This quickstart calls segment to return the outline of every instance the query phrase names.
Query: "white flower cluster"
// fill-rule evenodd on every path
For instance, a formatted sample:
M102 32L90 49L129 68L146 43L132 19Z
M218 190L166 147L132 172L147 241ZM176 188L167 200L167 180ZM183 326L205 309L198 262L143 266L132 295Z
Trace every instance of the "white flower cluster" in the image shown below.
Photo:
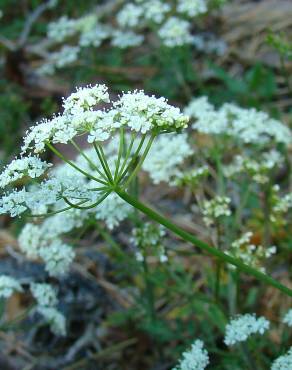
M39 306L50 307L56 306L58 302L56 290L49 284L43 283L31 283L30 288L31 292L33 296L36 300Z
M56 305L58 304L57 293L55 289L51 285L44 283L33 283L30 285L30 289L33 296L36 299L37 303L36 311L43 316L45 321L49 324L51 329L54 334L63 336L66 335L66 320L63 314L56 309Z
M64 336L66 335L66 320L63 314L60 312L54 307L47 307L40 306L37 310L39 314L40 314L44 317L45 321L49 324L51 329L53 333L57 335Z
M29 156L18 159L13 160L4 170L0 175L0 188L4 188L14 182L21 179L26 176L31 178L35 178L39 177L44 174L47 169L53 165L43 161L40 158L32 156Z
M207 97L202 97L192 100L185 110L185 113L192 117L195 121L192 127L197 131L201 133L215 135L221 135L233 138L247 144L259 144L264 145L274 141L277 143L291 144L292 140L292 135L290 129L278 120L270 118L267 113L259 111L253 108L249 109L245 109L229 103L223 105L220 109L216 110L214 106L208 101Z
M18 240L20 249L27 257L35 259L40 257L45 263L45 268L51 276L57 276L66 274L75 256L73 249L68 245L63 243L58 237L60 235L56 235L46 232L46 225L51 221L49 217L41 226L32 224L26 224L20 234ZM59 228L66 224L67 218L63 213L63 219L59 218Z
M221 196L216 196L215 198L204 202L203 205L203 219L207 226L210 226L214 224L215 220L223 216L230 216L231 214L230 206L231 200L230 198Z
M207 351L204 347L204 343L200 340L196 340L192 345L190 350L187 351L182 354L182 358L179 363L173 370L202 370L206 368L208 366L209 362L209 356Z
M142 168L147 172L148 172L154 184L157 184L161 182L167 182L172 185L177 177L182 176L182 173L179 167L185 160L185 159L193 154L193 150L187 140L187 135L185 134L176 135L172 134L167 134L157 138L151 148L149 153L144 162Z
M53 52L49 53L47 57L46 62L41 65L35 72L39 75L52 75L56 70L56 69L65 67L72 64L73 63L78 60L78 56L81 49L77 46L64 45L60 50Z
M285 315L283 319L283 323L287 324L290 327L292 327L292 309L290 309Z
M15 292L21 292L22 290L21 284L14 278L11 277L6 275L1 275L0 278L0 298L8 298Z
M232 255L237 258L241 259L244 263L250 266L258 269L263 272L265 272L265 268L262 265L265 259L269 258L276 253L277 249L275 246L273 246L266 248L261 245L255 245L251 243L251 239L254 233L251 232L246 232L238 239L234 241L231 245L231 249L225 252Z
M247 156L240 155L236 155L234 159L233 163L224 167L224 173L226 177L233 177L238 174L242 173L246 173L251 176L256 183L263 184L267 183L269 181L269 177L270 171L276 167L280 167L284 160L282 154L273 149L267 152L266 152L258 159L254 159Z
M225 334L224 343L229 346L233 345L239 342L243 342L247 340L251 335L255 334L259 334L264 335L265 331L269 329L270 325L269 321L263 317L258 318L253 314L246 314L244 315L240 315L231 320L227 325L225 330Z
M292 192L287 194L283 196L280 196L279 191L280 193L280 188L278 185L274 185L272 189L272 202L271 217L270 215L271 222L276 223L280 222L285 224L287 222L286 221L283 216L291 209L292 209Z
M189 17L193 17L206 13L208 10L206 0L178 0L177 9L178 12L182 13L186 13Z
M138 250L136 253L136 259L139 261L143 261L146 255L152 255L157 256L160 262L166 262L168 259L167 255L166 255L164 246L162 244L162 240L165 235L165 230L161 225L157 226L156 224L149 223L145 223L139 227L132 229L132 236L130 240L131 242Z
M187 127L188 117L182 114L179 109L168 104L165 98L158 98L146 95L143 91L137 91L125 93L121 96L119 100L113 103L112 109L106 110L93 110L94 106L101 102L109 102L109 97L106 86L102 85L95 86L78 89L76 93L71 94L63 103L64 113L48 121L44 121L32 127L24 139L23 151L32 150L37 153L44 151L45 145L49 142L54 143L67 143L74 138L77 134L90 133L88 140L89 142L98 141L105 141L120 127L125 126L137 132L146 133L153 130L159 131L164 130L174 131Z
M201 179L205 177L209 174L209 170L208 166L202 166L197 168L185 171L177 174L177 177L174 179L173 184L178 186L191 185L192 187L197 186Z
M286 354L279 357L272 363L271 370L291 370L292 368L292 347L290 347L290 348Z
M137 34L130 30L131 31L114 30L112 33L112 38L111 42L112 46L117 47L121 49L126 49L130 47L135 47L141 45L144 39L145 38L141 35Z
M39 256L44 260L46 269L51 276L58 276L67 273L72 262L75 256L75 252L73 251L72 247L64 243L60 240L56 239L48 246L41 247L39 251Z
M172 16L162 25L158 32L158 34L162 41L165 46L169 47L173 47L182 46L187 44L191 44L193 39L190 30L191 24L187 21L174 16Z

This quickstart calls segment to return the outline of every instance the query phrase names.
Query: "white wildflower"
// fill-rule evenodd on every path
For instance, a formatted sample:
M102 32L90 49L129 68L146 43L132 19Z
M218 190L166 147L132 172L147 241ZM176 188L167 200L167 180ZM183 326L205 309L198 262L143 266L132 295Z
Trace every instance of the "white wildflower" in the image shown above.
M140 21L140 19L143 14L143 9L141 6L133 4L134 3L128 3L123 7L117 15L117 20L118 24L122 27L134 27L138 25Z
M230 207L231 199L227 197L217 196L213 199L208 201L203 202L203 215L204 215L203 219L207 226L212 226L210 225L214 224L215 220L216 219L223 216L230 216L231 212Z
M263 317L256 318L255 314L246 314L244 315L240 315L231 320L227 325L226 328L224 341L226 345L230 346L240 342L246 341L251 335L255 334L259 334L263 335L270 326L270 322Z
M281 166L284 161L283 155L274 149L273 149L269 151L262 154L258 159L254 159L247 156L239 155L235 156L234 160L231 164L224 167L224 174L228 177L232 177L237 174L242 173L246 173L250 175L254 181L260 184L265 184L269 179L270 172L273 168Z
M99 84L100 85L89 86L81 88L77 88L75 92L71 94L68 98L64 99L63 104L64 109L65 113L73 114L87 111L91 109L99 103L102 102L109 102L109 96L108 89L105 85Z
M66 335L66 320L63 314L61 313L56 309L52 307L48 307L38 306L37 308L37 312L43 316L45 320L50 326L51 329L53 333L57 335L64 336Z
M6 275L0 275L0 298L8 298L15 292L21 292L22 290L22 288L20 284L16 279Z
M291 370L292 368L292 347L290 347L290 348L286 354L279 357L272 363L271 370Z
M230 254L235 257L242 260L246 264L259 270L265 273L265 269L262 265L265 259L269 258L276 253L277 249L276 246L264 247L261 245L254 245L251 241L253 234L252 232L246 232L238 239L231 243L231 248L226 253Z
M166 99L162 97L158 98L154 96L148 96L142 91L135 90L135 91L126 93L122 95L119 101L115 102L114 106L118 109L121 116L121 120L132 130L143 133L142 134L146 133L152 129L161 130L170 130L175 131L186 127L189 119L181 113L179 108L169 105Z
M292 327L292 309L290 309L285 315L283 319L283 323L287 324L290 327Z
M42 283L33 283L30 285L30 289L33 296L36 300L39 306L46 307L51 307L56 306L58 302L56 289L53 288L50 284Z
M55 41L60 42L64 41L67 37L69 37L73 35L77 32L76 22L74 19L70 19L66 16L62 16L61 18L54 22L49 23L48 28L47 34L50 39Z
M188 21L172 16L162 25L158 32L159 37L161 38L164 45L168 47L175 47L182 46L186 44L190 44L192 41L192 37L190 33L190 24Z
M149 153L144 162L142 168L147 171L155 184L162 182L168 182L181 173L179 167L184 161L188 157L194 153L187 141L187 134L176 135L172 134L168 134L158 137L154 142Z
M77 60L80 50L81 49L77 46L73 46L65 45L58 51L54 52L50 54L48 59L48 63L56 66L56 68L62 68L66 66L71 64Z
M19 247L22 252L28 257L31 258L35 258L38 256L39 250L42 244L41 245L42 235L43 235L42 230L40 226L28 223L23 228L18 238Z
M182 358L179 363L173 370L202 370L206 368L208 366L209 362L209 358L207 350L204 347L204 343L200 340L196 340L192 345L190 350L187 351L182 354Z
M3 188L12 183L23 178L23 177L28 176L31 178L36 178L41 176L48 168L53 165L47 163L43 161L37 157L29 156L18 159L13 160L4 170L0 175L0 188Z
M177 11L180 13L184 13L188 15L189 17L193 17L206 13L208 9L207 6L206 0L178 0Z
M290 129L281 122L269 117L267 113L258 111L254 108L248 109L241 108L233 104L224 104L221 108L217 110L207 101L206 97L193 99L184 111L196 120L192 127L199 132L207 134L231 136L247 144L260 144L264 145L272 141L289 145L292 141L292 135Z
M141 45L143 43L144 37L131 31L114 30L112 34L112 38L111 42L112 46L117 47L121 49L124 49Z
M196 168L185 171L178 173L174 179L172 179L171 185L182 186L187 185L196 186L202 178L206 177L209 173L209 169L208 166L202 166L197 168Z
M164 20L166 14L171 11L171 8L169 4L165 2L163 2L159 0L149 0L142 4L143 8L143 16L146 20L159 24Z
M98 47L102 44L103 41L109 38L112 32L112 30L109 26L101 24L97 24L95 27L84 32L80 35L79 45L82 47L87 47L91 46Z
M75 256L75 252L73 250L69 245L65 244L60 240L56 239L52 243L51 245L42 247L39 252L40 257L44 260L45 264L45 268L51 276L57 276L62 275L67 273L72 262Z
M20 215L27 210L27 206L25 205L26 197L26 193L25 189L23 189L19 191L15 190L8 194L4 195L0 198L0 214L10 214L12 218Z

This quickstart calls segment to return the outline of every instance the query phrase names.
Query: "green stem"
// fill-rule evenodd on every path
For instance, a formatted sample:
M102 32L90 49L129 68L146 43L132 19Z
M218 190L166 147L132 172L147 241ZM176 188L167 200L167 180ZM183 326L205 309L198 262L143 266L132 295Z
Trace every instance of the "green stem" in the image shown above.
M68 207L66 207L59 210L58 211L50 212L42 214L34 215L36 214L27 215L26 217L34 218L41 217L47 217L55 215L66 211L71 209L72 207L70 206ZM84 200L76 204L78 206L86 202L88 200Z
M114 176L114 180L116 183L117 176L119 172L120 162L123 152L125 138L124 135L124 130L123 126L120 130L119 148L117 162L116 161L116 166Z
M90 166L96 170L101 177L103 177L106 182L108 181L108 180L105 174L102 173L99 169L90 159L75 142L74 140L71 140L71 142L74 147L80 154L89 164Z
M152 134L148 142L144 152L141 157L135 168L129 177L124 185L125 188L128 188L127 187L135 177L140 169L149 151L154 140L156 135L154 134Z
M113 183L112 178L110 171L108 173L108 165L107 167L103 159L102 155L99 150L99 146L94 142L93 141L93 145L98 157L101 164L106 175L108 180L111 184Z
M137 149L130 162L127 166L125 169L125 167L130 156L134 141L132 141L129 148L131 148L131 150L128 149L124 162L120 171L118 175L117 183L120 183L121 181L126 175L129 170L136 161L137 158L146 138L146 135L143 135L141 139Z
M77 205L79 204L75 204L71 202L65 197L63 197L64 201L73 208L84 210L91 209L97 206L101 203L109 196L112 191L111 190L107 192L104 195L98 199L98 201L94 203L89 206L86 206L82 207Z
M253 276L259 280L267 284L272 286L286 294L292 298L292 290L277 281L269 276L247 265L241 261L213 247L202 241L186 231L182 229L169 220L159 213L148 207L136 199L131 196L126 192L119 188L114 188L115 192L123 199L134 207L138 209L152 219L160 224L164 226L174 233L179 236L186 241L191 243L214 256L220 259L237 267L242 271L248 274Z
M69 160L50 143L45 144L47 145L52 152L69 165L88 178L105 185L108 185L108 183L93 176L89 174L85 171L80 168L72 162Z

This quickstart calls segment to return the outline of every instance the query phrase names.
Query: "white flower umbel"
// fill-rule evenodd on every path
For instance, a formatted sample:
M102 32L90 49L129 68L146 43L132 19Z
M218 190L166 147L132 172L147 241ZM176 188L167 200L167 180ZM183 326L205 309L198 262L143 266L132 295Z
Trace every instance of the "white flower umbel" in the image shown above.
M125 49L138 46L142 44L144 39L144 37L132 31L113 30L111 43L113 47L114 46L121 49Z
M128 3L123 7L117 15L117 20L118 24L122 27L134 27L138 25L143 14L143 8L140 6L132 3Z
M143 134L148 132L154 129L158 129L162 131L175 131L186 127L188 122L188 117L182 114L179 108L169 105L166 99L162 97L157 98L153 95L149 96L142 91L134 90L136 91L123 94L119 100L113 106L119 111L121 118L121 122L128 126L132 130L139 132Z
M43 161L39 157L29 156L18 159L13 160L4 170L0 175L0 188L3 188L12 183L23 178L23 177L28 176L31 178L35 178L39 177L44 174L47 169L53 165Z
M269 258L275 254L277 250L276 246L264 247L261 245L254 245L251 241L253 234L252 232L246 232L238 239L232 242L230 250L226 251L226 253L231 255L241 260L248 265L253 267L265 273L265 269L263 265L265 259Z
M21 284L14 278L11 277L6 275L1 275L0 278L0 298L8 298L15 292L21 292L22 290Z
M237 155L231 164L224 167L223 171L226 176L231 178L238 174L247 174L252 177L255 182L260 184L264 184L268 182L271 170L276 167L279 167L283 164L284 160L283 156L276 150L272 149L271 151L265 152L257 159L251 158L248 156Z
M135 254L138 261L142 262L147 255L156 256L162 264L168 260L165 249L162 243L164 237L166 233L164 228L160 225L158 225L147 222L132 230L132 236L130 240L133 245L138 249Z
M78 32L76 20L72 19L70 19L66 16L62 16L62 17L57 20L57 21L49 23L48 28L47 34L49 39L59 42L63 42L62 41Z
M80 35L80 38L79 43L80 47L87 47L91 46L98 47L102 44L102 42L110 37L113 31L111 27L106 25L101 24L97 24L94 28L87 30Z
M66 320L63 314L59 312L56 308L52 307L48 307L38 306L37 308L37 312L43 316L45 320L50 326L51 329L53 333L57 335L64 336L66 335Z
M177 47L192 43L192 37L190 33L190 23L187 21L174 16L172 16L162 25L158 32L159 37L161 38L162 42L165 46L173 48L173 47Z
M209 103L206 97L201 97L192 100L185 110L187 114L194 118L195 122L192 127L197 131L205 134L229 136L248 144L259 144L264 145L272 141L279 143L291 144L292 140L292 135L289 128L279 121L269 117L267 113L259 111L253 108L249 109L241 108L233 104L224 104L221 108L217 109Z
M290 327L292 327L292 309L289 309L287 313L285 315L283 319L283 323L287 324Z
M182 358L179 363L173 370L203 370L208 366L209 362L209 356L207 351L204 347L204 343L200 340L196 340L192 345L190 350L187 351L182 354Z
M18 238L18 242L20 250L28 257L31 258L36 258L38 255L41 244L43 233L41 229L38 225L33 225L35 224L27 223L23 228Z
M210 226L214 224L215 220L223 216L230 216L231 214L230 206L231 200L230 198L221 196L216 196L214 199L206 201L203 204L203 215L204 215L203 219L207 226Z
M56 306L58 302L56 290L49 284L43 283L33 283L30 285L30 289L33 296L36 300L39 306L46 307L52 307Z
M164 20L167 13L171 11L171 7L168 3L158 0L147 0L146 2L142 4L143 8L143 16L145 20L159 24Z
M201 180L209 174L209 170L208 166L203 166L196 168L187 170L177 174L177 176L173 179L172 180L171 185L180 186L190 185L193 187L199 184Z
M172 134L167 134L157 138L150 150L149 155L145 160L142 168L147 172L148 172L155 185L161 182L169 182L181 174L179 166L182 165L186 158L193 154L193 150L187 140L187 135L185 134L176 135Z
M41 248L39 252L40 257L44 260L45 264L45 268L51 276L59 276L67 273L70 266L75 256L75 252L73 250L70 246L65 244L59 239L53 241L51 245L47 246Z
M207 6L206 0L178 0L177 10L178 12L187 14L189 17L193 17L206 13L208 9Z
M286 354L279 357L272 363L271 370L291 370L292 368L292 347L290 347L290 348Z
M270 326L270 322L263 317L256 318L255 314L246 314L244 315L240 315L231 320L227 325L225 330L225 334L224 343L229 346L231 346L239 342L243 342L247 340L251 335L258 334L262 335L268 330Z

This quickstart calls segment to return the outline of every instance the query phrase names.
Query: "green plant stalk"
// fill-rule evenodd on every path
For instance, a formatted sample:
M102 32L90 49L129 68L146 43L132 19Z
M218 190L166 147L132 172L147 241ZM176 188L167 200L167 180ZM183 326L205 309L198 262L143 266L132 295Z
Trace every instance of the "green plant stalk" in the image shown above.
M141 139L137 149L136 150L132 158L128 164L127 166L126 165L128 160L131 153L132 152L128 150L126 155L124 161L123 165L117 177L117 183L119 184L124 178L127 174L129 170L133 165L133 163L135 163L138 157L143 145L146 138L146 134L144 134ZM124 170L124 167L125 165L126 167ZM132 145L133 147L133 142Z
M155 134L152 134L142 155L138 163L133 171L127 180L124 186L127 187L135 177L140 169L149 151L154 140L156 136Z
M182 238L182 239L191 243L203 250L220 259L237 267L242 271L256 278L260 281L272 286L289 296L292 297L292 290L277 281L269 276L247 265L241 261L207 244L181 228L159 213L148 207L136 199L120 188L115 188L114 191L124 200L139 210L150 218L162 225L174 233Z
M98 173L106 182L108 181L107 178L98 168L90 159L83 151L73 139L70 142L74 147L80 154L89 164L91 167L95 169Z
M124 146L125 137L124 136L124 127L120 128L119 145L118 157L117 159L115 171L114 176L114 182L116 182L117 176L119 172L120 165L120 161L121 159Z
M93 141L93 145L98 157L101 164L106 175L109 182L112 183L112 178L110 173L108 172L107 167L103 160L103 158L99 150L99 146L94 142Z
M48 141L46 144L50 150L62 160L69 165L85 176L91 179L104 185L108 185L108 183L93 176L89 174L77 166L72 162L69 160L60 152L51 144Z

